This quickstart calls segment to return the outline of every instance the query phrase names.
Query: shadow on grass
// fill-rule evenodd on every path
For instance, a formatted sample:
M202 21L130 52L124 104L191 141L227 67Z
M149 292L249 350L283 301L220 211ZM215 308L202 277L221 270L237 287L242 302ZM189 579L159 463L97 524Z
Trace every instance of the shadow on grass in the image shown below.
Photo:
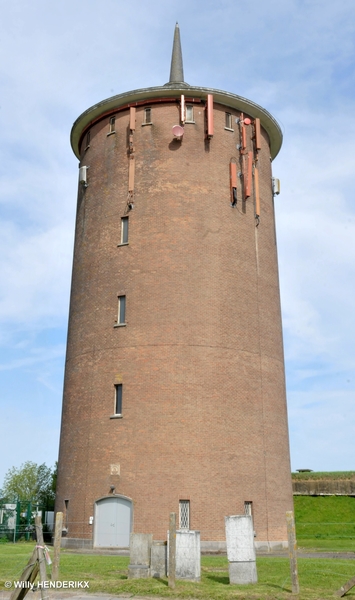
M271 584L272 583L263 584L268 588L274 588L278 590L292 594L292 590L281 585Z
M162 584L166 586L167 588L168 586L168 580L160 578L160 577L153 576L152 579L155 581L157 581Z
M227 576L223 576L208 574L206 574L205 577L215 583L223 584L224 585L233 586L233 584L230 584L229 577ZM292 593L292 590L285 587L281 585L271 584L272 583L268 583L266 584L259 584L266 588L272 588L288 593ZM245 584L248 585L259 585L257 584ZM239 587L243 587L245 586L241 586Z
M209 574L206 574L205 577L216 583L220 583L225 585L229 585L229 576L221 576Z

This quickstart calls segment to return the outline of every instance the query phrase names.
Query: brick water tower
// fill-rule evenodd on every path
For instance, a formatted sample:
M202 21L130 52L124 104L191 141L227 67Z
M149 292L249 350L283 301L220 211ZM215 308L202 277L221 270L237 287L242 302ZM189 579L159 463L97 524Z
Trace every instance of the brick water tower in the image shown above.
M276 121L265 109L242 97L225 91L189 85L184 81L179 29L176 25L169 83L162 86L135 90L109 98L86 110L75 122L71 134L72 149L79 160L79 184L58 474L56 510L64 512L67 546L128 547L130 531L153 534L156 540L165 540L170 511L178 514L180 527L201 530L202 549L224 548L224 516L252 513L257 546L277 547L287 541L285 512L292 509L292 498L276 241L273 199L279 182L272 178L271 161L279 151L283 137Z

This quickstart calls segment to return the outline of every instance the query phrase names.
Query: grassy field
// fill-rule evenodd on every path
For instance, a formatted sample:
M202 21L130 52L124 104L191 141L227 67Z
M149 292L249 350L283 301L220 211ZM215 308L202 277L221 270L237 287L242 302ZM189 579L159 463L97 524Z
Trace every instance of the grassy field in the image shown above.
M355 498L344 496L295 496L294 501L296 528L298 544L299 548L310 548L327 551L355 551Z
M213 557L202 557L201 564L202 571L200 583L177 582L175 591L170 590L165 579L127 580L127 570L129 561L128 557L81 554L62 550L59 581L88 581L91 594L97 592L115 594L156 596L186 599L215 600L249 599L254 600L283 600L291 597L291 577L288 557L280 558L270 556L257 558L258 584L243 586L229 586L227 558L223 556ZM355 552L355 499L347 497L300 497L295 497L295 513L298 544L300 550L304 549L308 551ZM300 588L300 600L334 599L334 592L349 579L355 576L355 560L340 559L298 558L298 565ZM34 542L13 544L9 542L0 544L0 599L5 581L17 581L34 547ZM355 587L345 597L355 599ZM52 599L56 592L51 591Z
M119 556L83 555L64 550L61 555L60 581L88 581L90 586L89 591L113 594L129 594L179 598L195 598L203 600L231 600L237 598L244 598L268 600L289 598L291 594L291 579L288 559L271 557L257 559L258 583L254 585L240 586L229 586L227 558L223 557L202 557L202 574L201 583L177 582L175 592L168 588L167 579L127 580L128 558ZM355 574L355 560L307 559L299 559L300 599L311 600L333 598L336 590ZM33 549L33 543L0 544L0 589L4 589L4 582L17 580ZM348 593L349 597L355 598L355 590Z

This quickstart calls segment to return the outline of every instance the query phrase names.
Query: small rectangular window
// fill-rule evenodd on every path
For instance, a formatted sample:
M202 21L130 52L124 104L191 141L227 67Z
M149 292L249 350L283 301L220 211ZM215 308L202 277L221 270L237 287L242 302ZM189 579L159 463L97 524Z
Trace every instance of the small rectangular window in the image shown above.
M253 516L253 512L252 501L245 501L244 504L244 512L246 516Z
M122 384L115 384L115 415L121 415L122 413Z
M194 123L194 119L193 106L191 105L186 105L186 122Z
M150 124L152 123L151 119L152 115L152 112L150 107L144 109L144 119L143 124Z
M180 500L179 503L179 528L182 529L190 529L190 501L188 500Z
M125 320L126 300L126 296L118 296L118 315L117 324L125 324Z
M91 135L90 129L87 133L86 138L86 147L87 149L90 145L90 141Z
M128 217L126 216L121 218L121 244L128 244Z
M232 129L232 117L231 113L227 113L226 111L225 116L225 128L230 129Z
M114 116L110 118L109 123L109 133L114 133L115 131L115 116Z

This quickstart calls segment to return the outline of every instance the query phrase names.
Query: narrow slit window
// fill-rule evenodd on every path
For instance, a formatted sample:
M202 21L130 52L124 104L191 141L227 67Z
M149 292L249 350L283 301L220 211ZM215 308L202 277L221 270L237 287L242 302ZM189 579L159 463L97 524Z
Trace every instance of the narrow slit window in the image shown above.
M90 145L91 134L90 129L87 133L86 138L86 147L87 149Z
M114 133L115 131L115 116L114 116L110 118L109 123L109 133Z
M118 296L118 313L117 324L125 324L126 301L126 296Z
M194 117L193 106L191 105L186 105L186 122L194 123Z
M122 415L122 388L123 388L122 384L116 384L115 387L115 415Z
M190 501L188 500L180 500L179 503L179 528L182 529L190 529Z
M146 124L151 124L152 122L151 117L152 119L152 111L150 107L148 107L144 109L144 119L143 123Z
M126 216L121 218L121 244L128 244L128 222L129 218Z
M65 499L64 502L64 524L66 529L68 529L68 515L69 503L69 499Z
M225 114L225 128L230 129L232 129L232 114L227 112Z

